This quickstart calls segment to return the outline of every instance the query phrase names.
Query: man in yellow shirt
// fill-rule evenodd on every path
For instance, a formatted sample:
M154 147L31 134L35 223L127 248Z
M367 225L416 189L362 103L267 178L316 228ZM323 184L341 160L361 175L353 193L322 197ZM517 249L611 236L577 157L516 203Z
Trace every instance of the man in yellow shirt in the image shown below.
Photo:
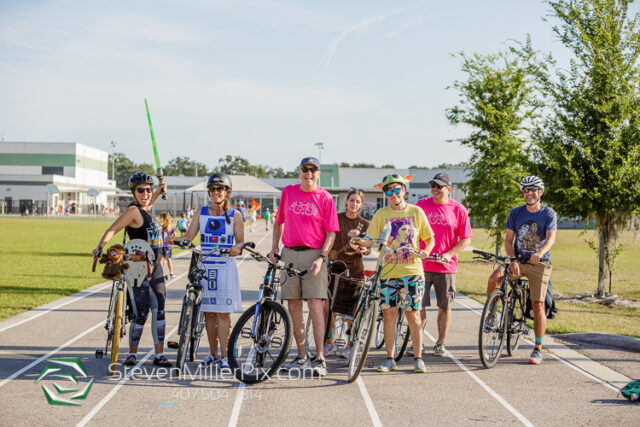
M384 177L381 186L389 205L378 210L374 216L366 233L377 239L387 223L391 225L388 247L395 249L397 253L386 253L381 275L380 290L380 299L384 321L384 330L387 358L378 368L378 372L388 372L397 368L393 357L395 342L396 325L399 307L404 309L413 344L415 363L414 372L426 372L425 364L422 358L422 334L420 312L423 294L425 288L421 257L427 257L434 246L433 232L424 211L417 206L407 203L405 199L407 180L398 174L391 174ZM420 253L420 257L403 248L407 246ZM420 250L419 240L426 242L426 248ZM370 241L362 241L369 247L374 244Z

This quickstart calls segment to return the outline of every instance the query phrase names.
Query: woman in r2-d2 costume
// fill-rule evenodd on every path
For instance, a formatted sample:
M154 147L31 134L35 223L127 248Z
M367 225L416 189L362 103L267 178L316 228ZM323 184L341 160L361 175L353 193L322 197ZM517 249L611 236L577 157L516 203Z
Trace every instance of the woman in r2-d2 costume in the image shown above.
M203 254L217 247L230 249L229 255L206 257L203 262L209 281L205 280L201 283L204 288L201 311L206 313L206 325L211 353L200 364L205 367L217 364L223 369L229 369L227 357L228 342L231 332L231 320L230 313L242 312L241 294L237 266L233 257L239 255L244 241L244 225L240 212L230 208L230 199L232 184L230 177L222 173L215 173L208 178L207 187L211 203L197 212L186 233L171 240L191 241L200 232L201 247ZM221 357L217 357L218 341L220 345Z

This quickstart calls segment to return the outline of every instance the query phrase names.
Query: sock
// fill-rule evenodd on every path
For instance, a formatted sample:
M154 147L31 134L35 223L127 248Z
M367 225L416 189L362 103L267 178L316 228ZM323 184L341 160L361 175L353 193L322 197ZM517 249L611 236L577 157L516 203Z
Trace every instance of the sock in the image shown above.
M163 356L163 353L157 353L155 356L156 360L157 359Z
M136 357L136 353L132 353L130 352L127 357L132 356Z
M542 350L542 345L543 337L540 337L536 336L535 339L535 348L539 350Z

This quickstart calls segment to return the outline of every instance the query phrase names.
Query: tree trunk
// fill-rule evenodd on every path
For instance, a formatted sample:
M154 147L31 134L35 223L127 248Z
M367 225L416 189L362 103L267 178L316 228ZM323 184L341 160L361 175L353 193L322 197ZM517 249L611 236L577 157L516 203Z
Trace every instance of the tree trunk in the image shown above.
M599 260L598 277L598 283L596 291L596 297L604 297L605 291L607 284L610 293L613 279L613 274L612 270L614 261L617 244L617 214L614 212L606 212L598 217L598 231L599 237L598 256Z

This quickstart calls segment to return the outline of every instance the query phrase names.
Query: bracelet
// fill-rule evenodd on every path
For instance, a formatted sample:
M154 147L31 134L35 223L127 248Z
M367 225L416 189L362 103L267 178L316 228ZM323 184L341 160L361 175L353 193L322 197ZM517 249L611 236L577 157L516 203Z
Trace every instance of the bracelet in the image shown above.
M328 257L326 256L328 255L321 255L318 257L323 259L323 262L326 262Z

